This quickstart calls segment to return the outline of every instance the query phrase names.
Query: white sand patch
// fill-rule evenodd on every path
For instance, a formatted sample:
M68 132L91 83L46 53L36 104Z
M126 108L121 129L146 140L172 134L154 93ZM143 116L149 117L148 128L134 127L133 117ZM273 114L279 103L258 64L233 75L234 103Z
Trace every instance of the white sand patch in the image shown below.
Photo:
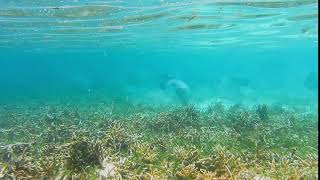
M111 163L107 157L105 160L104 158L103 164L103 168L102 170L98 170L99 177L103 179L106 179L115 178L117 174L117 168L112 162Z

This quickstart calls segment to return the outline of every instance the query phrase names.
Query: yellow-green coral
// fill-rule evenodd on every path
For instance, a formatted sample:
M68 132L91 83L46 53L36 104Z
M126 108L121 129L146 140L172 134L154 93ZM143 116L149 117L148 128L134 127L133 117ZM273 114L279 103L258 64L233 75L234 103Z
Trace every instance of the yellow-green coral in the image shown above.
M194 106L182 107L147 107L124 104L118 105L113 103L91 106L63 105L63 104L43 106L32 105L12 109L13 113L3 113L0 130L1 139L0 146L0 178L8 178L51 179L55 178L102 179L204 179L252 179L256 178L275 179L317 179L318 155L317 128L317 114L305 116L301 111L287 111L279 107L264 105L259 105L252 108L236 105L228 108L221 104L215 104L205 111L199 111ZM55 118L45 119L47 115Z

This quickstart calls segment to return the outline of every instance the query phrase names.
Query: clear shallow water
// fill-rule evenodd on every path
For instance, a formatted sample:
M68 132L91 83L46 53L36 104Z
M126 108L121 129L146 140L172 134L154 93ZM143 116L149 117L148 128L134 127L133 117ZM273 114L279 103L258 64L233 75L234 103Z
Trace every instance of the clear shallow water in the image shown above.
M217 1L213 0L183 1L150 0L130 1L96 1L0 0L0 179L240 179L318 179L318 4L316 0L234 1Z
M318 2L313 0L295 1L139 1L132 2L118 1L56 1L0 1L0 63L1 101L5 102L22 100L41 99L45 101L61 99L68 97L98 100L119 97L135 102L142 102L164 104L176 103L174 93L160 90L159 86L163 77L169 75L182 80L190 87L190 102L204 104L211 101L223 100L227 102L252 104L263 103L278 103L294 105L306 105L315 107L317 103L317 91L306 88L305 81L310 73L317 72L318 44ZM239 78L250 82L248 86L242 87L239 83ZM238 79L237 83L229 79Z

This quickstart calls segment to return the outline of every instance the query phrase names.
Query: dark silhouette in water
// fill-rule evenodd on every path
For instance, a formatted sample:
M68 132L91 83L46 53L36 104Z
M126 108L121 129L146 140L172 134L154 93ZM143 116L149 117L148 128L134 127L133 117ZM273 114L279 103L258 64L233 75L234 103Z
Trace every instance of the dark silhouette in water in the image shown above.
M173 89L175 93L176 96L183 105L187 105L189 101L189 95L190 89L188 85L183 81L172 77L170 76L168 76L161 82L160 87L162 90Z
M304 86L308 89L312 91L317 91L318 89L318 72L313 72L309 73L305 79L304 84Z

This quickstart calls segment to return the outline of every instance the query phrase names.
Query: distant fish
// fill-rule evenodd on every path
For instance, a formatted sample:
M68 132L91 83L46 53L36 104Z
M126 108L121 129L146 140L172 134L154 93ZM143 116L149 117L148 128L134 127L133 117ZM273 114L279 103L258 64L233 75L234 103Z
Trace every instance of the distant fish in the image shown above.
M178 79L172 78L170 78L164 81L160 84L160 88L163 90L169 89L169 88L174 90L176 95L181 103L186 105L187 103L188 105L190 89L188 85L183 81Z
M309 73L305 79L304 84L304 86L308 89L312 91L317 91L318 89L318 72L313 72Z

